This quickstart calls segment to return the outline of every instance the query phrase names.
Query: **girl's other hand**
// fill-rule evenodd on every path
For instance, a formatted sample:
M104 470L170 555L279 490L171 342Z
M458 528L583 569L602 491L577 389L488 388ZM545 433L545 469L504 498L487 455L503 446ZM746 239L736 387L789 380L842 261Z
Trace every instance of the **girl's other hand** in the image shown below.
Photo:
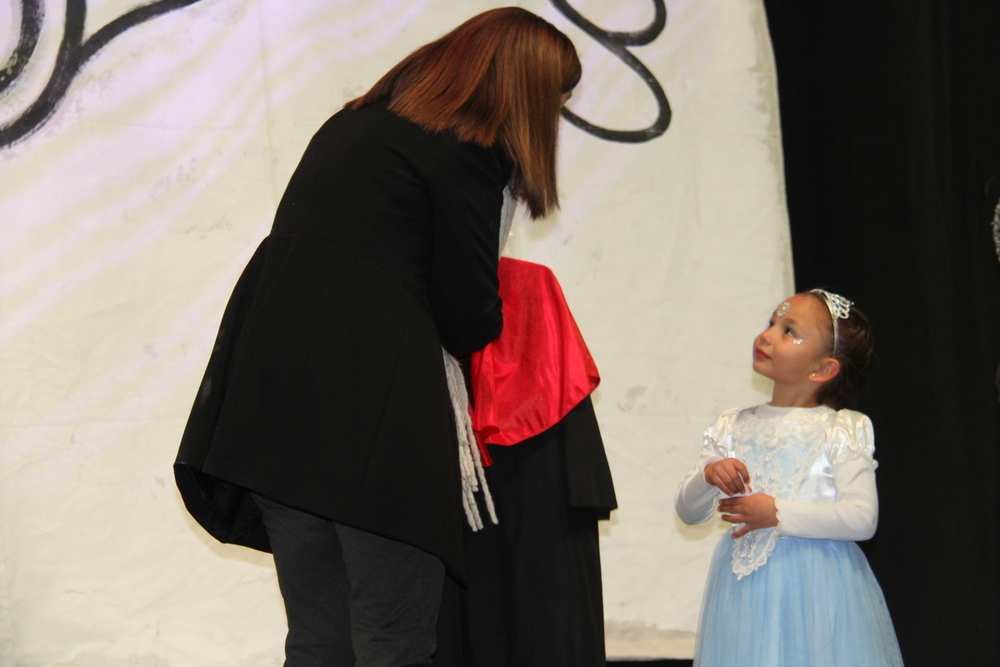
M733 538L739 538L754 530L776 526L778 523L775 502L772 496L760 493L752 495L722 499L719 503L718 509L725 514L721 517L726 522L746 524L741 528L731 534Z
M734 458L727 458L707 465L704 470L705 481L718 488L728 495L742 494L750 491L748 470L743 462Z

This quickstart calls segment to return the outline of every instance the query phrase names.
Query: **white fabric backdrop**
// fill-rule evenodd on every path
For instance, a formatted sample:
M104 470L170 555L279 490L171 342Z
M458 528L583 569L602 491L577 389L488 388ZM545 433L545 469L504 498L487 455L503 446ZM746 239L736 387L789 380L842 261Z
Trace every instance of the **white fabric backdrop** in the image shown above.
M125 31L85 64L55 113L40 129L0 152L0 664L23 667L280 666L284 621L269 556L215 543L188 518L173 485L171 463L229 291L258 241L265 235L281 192L311 134L327 118L408 52L481 10L504 3L480 0L202 0ZM629 49L653 72L667 93L674 115L665 135L643 144L605 142L564 122L561 149L562 212L547 221L517 225L507 253L554 268L604 377L595 399L622 508L601 528L609 657L690 657L708 554L721 531L720 522L691 529L680 525L671 508L674 487L695 459L702 429L721 408L765 401L767 389L750 372L750 340L792 285L773 61L761 1L670 0L665 31L651 44ZM584 78L568 106L591 123L617 129L645 128L657 115L655 100L638 76L543 0L516 3L546 16L575 40L584 64ZM50 0L38 47L22 76L0 99L0 127L9 123L34 101L49 77L62 34L65 3ZM575 0L572 5L607 30L640 30L654 17L649 0ZM136 0L90 0L85 36L138 5ZM20 2L1 0L0 59L8 58L17 41Z

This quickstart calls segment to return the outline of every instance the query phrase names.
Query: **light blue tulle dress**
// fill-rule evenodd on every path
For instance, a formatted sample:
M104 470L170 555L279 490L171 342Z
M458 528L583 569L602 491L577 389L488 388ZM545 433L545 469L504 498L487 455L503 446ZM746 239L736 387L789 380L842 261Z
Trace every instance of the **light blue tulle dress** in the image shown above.
M714 551L702 608L694 663L696 667L895 667L903 664L890 616L881 589L855 540L868 539L874 532L877 514L871 420L859 412L826 408L780 408L764 405L724 412L706 432L700 462L680 486L675 502L681 518L690 524L710 520L721 493L704 481L703 466L722 458L738 458L748 466L752 490L775 496L779 526L755 531L734 541L727 532Z

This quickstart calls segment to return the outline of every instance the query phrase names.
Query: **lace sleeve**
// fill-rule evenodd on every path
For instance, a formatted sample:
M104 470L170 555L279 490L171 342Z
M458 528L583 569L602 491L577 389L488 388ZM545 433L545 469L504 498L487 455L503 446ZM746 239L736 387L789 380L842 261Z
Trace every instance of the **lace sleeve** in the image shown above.
M779 522L773 533L779 537L798 537L855 541L867 540L875 533L878 516L878 502L875 478L874 442L872 424L868 417L858 412L841 409L836 416L830 437L828 455L837 495L835 503L815 504L779 499L775 500Z
M874 435L872 422L865 414L851 410L840 410L836 415L830 437L827 454L831 464L836 465L859 457L863 458L875 468L877 464L874 458Z
M704 469L709 463L732 456L731 438L729 437L730 427L739 411L734 409L723 412L703 433L703 442L698 460L695 466L685 477L680 484L675 495L675 509L682 521L690 525L708 521L714 514L715 500L721 491L708 483L704 479Z
M736 408L723 411L709 427L703 432L703 443L701 451L701 458L712 458L716 460L733 457L733 452L731 438L731 428L740 411ZM705 463L701 466L703 470Z

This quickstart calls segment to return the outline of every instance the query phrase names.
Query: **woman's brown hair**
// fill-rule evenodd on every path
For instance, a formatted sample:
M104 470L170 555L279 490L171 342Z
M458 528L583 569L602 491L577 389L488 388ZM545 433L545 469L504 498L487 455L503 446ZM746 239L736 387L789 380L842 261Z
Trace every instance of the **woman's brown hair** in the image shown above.
M544 216L558 206L556 183L556 147L562 95L570 91L580 79L581 66L571 41L547 21L522 8L508 7L487 11L471 18L450 33L410 54L379 80L368 93L346 104L347 108L358 109L388 97L390 110L432 132L453 132L459 140L490 147L499 142L514 164L511 186L515 197L526 203L533 219Z

